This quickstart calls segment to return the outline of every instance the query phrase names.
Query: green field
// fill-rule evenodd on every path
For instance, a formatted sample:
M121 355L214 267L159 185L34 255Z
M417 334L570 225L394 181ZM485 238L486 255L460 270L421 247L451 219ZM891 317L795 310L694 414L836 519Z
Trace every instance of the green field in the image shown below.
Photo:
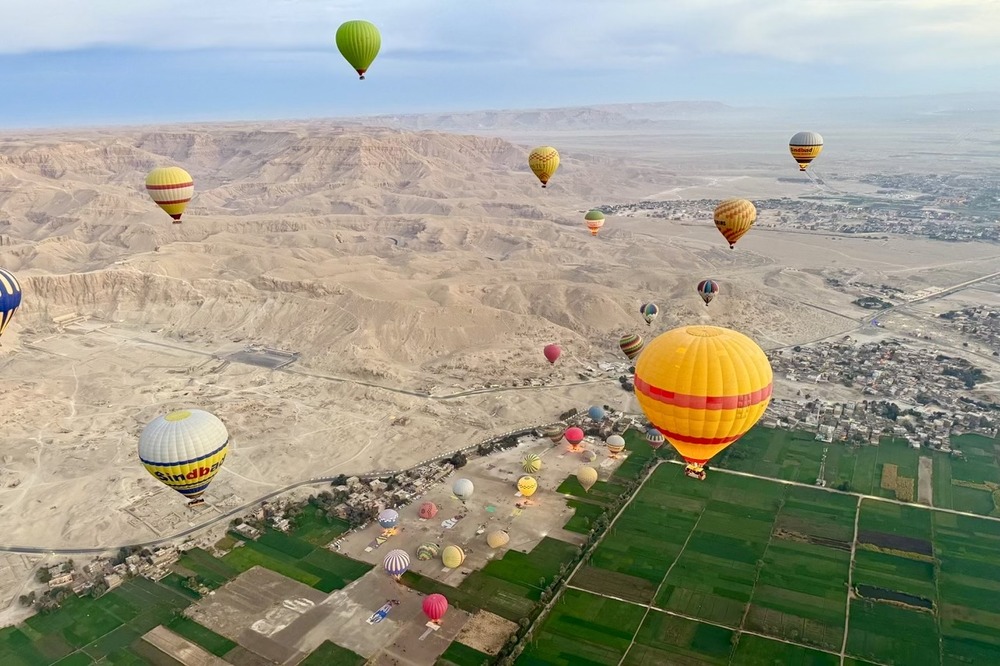
M559 601L538 629L518 663L569 664L572 645L581 645L588 664L617 664L622 659L621 644L614 635L604 642L593 634L604 631L593 620L613 600L616 615L627 608L648 611L624 657L624 664L839 664L847 607L847 585L856 518L858 535L852 578L856 596L851 602L845 664L965 664L991 666L1000 662L1000 523L810 487L794 486L716 471L701 483L684 478L678 465L663 464L651 475L586 564L572 577L568 606ZM863 447L872 469L886 461L898 465L900 475L916 474L916 460L904 461L908 446Z
M917 480L918 461L921 456L931 456L933 461L933 503L937 507L985 515L998 515L988 484L1000 484L1000 442L973 433L952 437L952 446L964 454L964 458L925 449L915 450L903 441L884 437L878 446L850 446L843 442L824 443L816 440L812 433L769 429L757 426L741 439L738 446L730 447L715 462L716 466L766 477L812 484L819 474L824 450L827 454L823 477L828 487L844 488L850 491L896 499L895 491L881 488L883 466L888 463L897 465L897 475Z
M329 641L325 641L301 662L299 666L363 666L367 660L359 655L356 654Z
M490 655L479 651L456 641L450 644L448 648L437 661L435 666L481 666L484 662L488 663L491 659Z

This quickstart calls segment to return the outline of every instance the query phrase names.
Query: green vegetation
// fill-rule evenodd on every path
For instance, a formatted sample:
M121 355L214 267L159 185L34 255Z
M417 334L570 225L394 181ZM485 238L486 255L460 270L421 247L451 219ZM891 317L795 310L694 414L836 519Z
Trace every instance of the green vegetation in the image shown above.
M198 645L214 655L221 657L231 650L236 647L236 643L222 636L194 621L182 615L178 615L165 626L177 634Z
M985 515L1000 516L1000 506L995 491L1000 485L1000 464L997 457L999 442L973 433L953 438L953 446L961 450L964 457L958 457L942 453L934 453L933 488L934 506Z
M222 558L223 562L239 572L245 571L259 565L327 593L342 588L371 569L372 565L348 558L299 538L266 528L257 541L245 539L243 547L235 548Z
M646 618L635 637L635 643L629 651L624 666L642 666L648 664L695 663L699 664L728 666L735 634L731 630L653 611Z
M777 642L753 635L742 635L731 662L732 666L771 666L775 664L794 664L798 666L837 666L840 662L838 656L803 647Z
M436 666L481 666L484 662L489 663L491 659L490 655L479 651L454 640L449 646L436 663Z
M573 589L567 589L558 602L558 611L548 617L517 661L518 665L533 666L577 666L581 664L616 665L628 649L645 613L645 608L601 597Z
M728 448L712 465L747 472L756 475L793 481L810 484L814 483L819 474L824 443L816 441L814 433L763 428L758 425L741 438L739 444Z
M299 666L328 666L332 665L341 666L363 666L367 660L353 652L337 645L328 640L324 642L301 662Z

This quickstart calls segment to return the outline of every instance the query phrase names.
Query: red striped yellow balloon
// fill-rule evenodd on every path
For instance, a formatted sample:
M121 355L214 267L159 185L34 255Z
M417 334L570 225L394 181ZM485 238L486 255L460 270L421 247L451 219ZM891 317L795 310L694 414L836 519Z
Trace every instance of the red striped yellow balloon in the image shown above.
M647 344L636 366L634 390L641 408L651 423L683 457L692 471L702 473L702 466L721 451L743 436L764 414L772 393L772 369L764 351L746 335L727 328L697 325L680 327L663 333Z
M179 224L182 216L193 195L194 187L193 180L189 173L178 166L154 168L146 177L146 188L150 196L157 205L173 218L175 224Z
M714 212L714 220L717 228L729 243L732 250L736 243L753 225L757 216L757 212L753 203L745 199L729 199L719 203Z

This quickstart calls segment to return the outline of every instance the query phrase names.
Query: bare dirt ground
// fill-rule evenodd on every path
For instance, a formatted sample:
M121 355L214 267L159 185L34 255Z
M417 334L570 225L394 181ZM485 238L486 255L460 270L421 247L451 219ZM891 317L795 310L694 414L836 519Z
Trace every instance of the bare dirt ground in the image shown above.
M517 628L515 623L490 612L481 610L474 615L457 637L458 641L470 647L490 655L496 655Z
M931 457L927 456L921 456L919 460L918 477L918 485L917 489L918 493L917 501L928 506L933 506L933 461Z

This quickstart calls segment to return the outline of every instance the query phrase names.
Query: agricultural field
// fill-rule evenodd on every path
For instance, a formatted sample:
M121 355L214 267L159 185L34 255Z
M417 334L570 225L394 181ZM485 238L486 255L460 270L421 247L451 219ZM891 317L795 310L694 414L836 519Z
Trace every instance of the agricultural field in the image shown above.
M1000 662L1000 567L1000 522L816 488L785 484L716 470L702 483L685 479L678 465L661 464L614 523L588 563L572 577L568 591L537 630L518 664L571 664L573 645L582 645L589 664L840 664L848 600L848 574L852 576L853 591L844 665L960 664L990 666ZM633 626L635 610L645 611L624 650L618 633L599 639L598 612L613 612L624 620L617 629ZM903 448L889 447L871 447L871 466L890 464L908 474ZM851 571L851 546L857 554Z
M738 446L730 447L716 461L715 466L770 478L813 484L822 470L827 486L853 492L909 501L914 501L920 455L933 457L933 506L985 515L1000 515L993 498L993 491L1000 489L1000 442L975 434L965 434L952 438L952 446L964 454L964 458L925 449L914 449L902 440L883 438L879 446L850 446L843 442L824 443L816 440L813 433L767 429L757 426L742 438Z

